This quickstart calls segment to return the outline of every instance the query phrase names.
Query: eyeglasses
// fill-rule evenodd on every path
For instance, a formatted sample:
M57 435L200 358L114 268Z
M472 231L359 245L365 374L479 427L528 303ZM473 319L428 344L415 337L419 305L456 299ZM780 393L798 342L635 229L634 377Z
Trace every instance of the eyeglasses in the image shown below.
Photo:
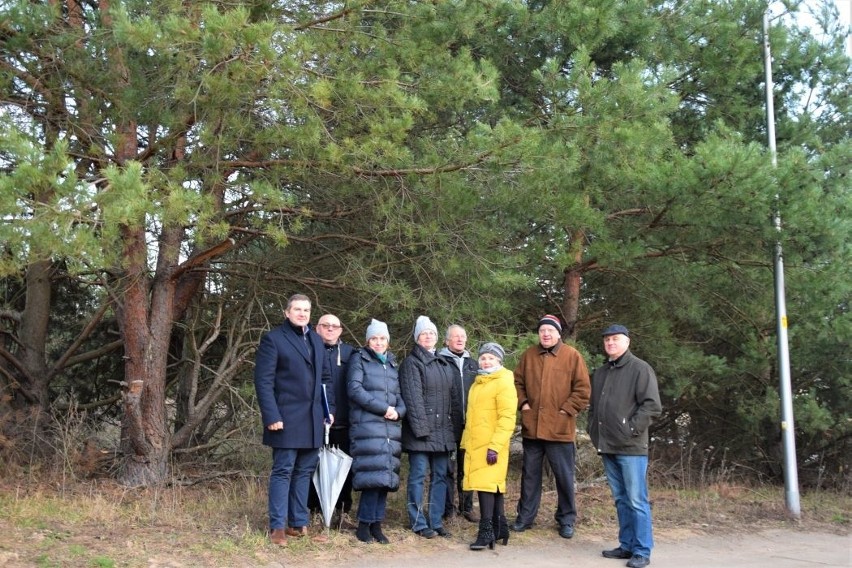
M321 327L332 330L341 329L342 327L341 325L333 324L321 323L323 324L318 324L318 327Z

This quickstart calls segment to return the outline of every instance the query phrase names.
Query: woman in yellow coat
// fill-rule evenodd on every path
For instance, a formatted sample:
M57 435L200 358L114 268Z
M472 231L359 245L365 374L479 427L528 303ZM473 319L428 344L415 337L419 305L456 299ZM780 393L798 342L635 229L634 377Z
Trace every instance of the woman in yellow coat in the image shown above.
M464 491L478 491L481 518L476 541L470 545L470 550L494 549L495 539L501 539L504 545L508 544L509 530L504 511L504 498L509 459L509 445L516 423L518 402L513 373L502 366L505 354L503 349L498 343L488 342L479 349L479 371L468 397L466 421L461 443L461 447L465 450L463 487Z

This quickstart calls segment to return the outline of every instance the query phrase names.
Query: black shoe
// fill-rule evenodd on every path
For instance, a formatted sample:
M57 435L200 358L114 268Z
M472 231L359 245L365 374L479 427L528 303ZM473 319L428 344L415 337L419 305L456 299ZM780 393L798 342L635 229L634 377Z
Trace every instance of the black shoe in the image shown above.
M567 524L563 524L565 525L561 525L558 532L561 537L567 539L571 539L574 535L575 531L573 525Z
M492 550L495 548L495 534L493 530L492 522L490 519L480 520L478 534L475 542L469 545L470 550L484 550L486 547Z
M418 531L415 531L418 535L424 538L431 539L437 536L439 534L430 528L425 528Z
M650 563L650 558L638 555L633 555L626 565L629 568L643 568L647 567Z
M448 531L443 527L439 527L433 530L439 536L443 537L448 538L452 536L450 532Z
M384 534L382 530L381 522L375 522L370 524L369 529L370 534L377 543L384 544L389 544L389 540Z
M493 532L494 532L496 541L501 542L504 546L508 545L510 534L509 526L505 515L497 514L492 518Z
M602 551L602 556L606 558L615 559L628 559L632 558L632 553L624 549L619 546L619 547L610 550L606 550Z
M516 520L510 527L512 531L519 532L523 532L531 528L533 524L523 524L520 520Z
M374 539L371 533L370 528L371 527L370 523L360 521L358 527L356 531L356 536L359 541L367 543L373 542Z

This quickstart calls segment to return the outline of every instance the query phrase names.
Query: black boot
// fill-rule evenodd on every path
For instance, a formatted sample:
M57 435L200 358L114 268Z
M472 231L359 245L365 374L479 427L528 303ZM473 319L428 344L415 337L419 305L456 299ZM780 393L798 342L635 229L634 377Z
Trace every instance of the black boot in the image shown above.
M469 548L472 550L481 550L486 548L493 549L495 548L495 536L491 519L482 519L479 523L479 529L476 541L470 544Z
M503 515L495 514L494 531L496 540L501 541L504 546L508 544L510 533L507 518Z
M369 531L372 536L378 543L383 544L389 544L389 539L383 534L382 529L381 522L375 522L370 524Z
M473 506L473 491L464 491L460 493L460 509L464 518L470 522L475 523L479 521L478 516L474 513Z
M356 536L358 540L363 542L368 543L373 541L373 536L371 533L371 524L363 521L359 521L358 527L356 531Z

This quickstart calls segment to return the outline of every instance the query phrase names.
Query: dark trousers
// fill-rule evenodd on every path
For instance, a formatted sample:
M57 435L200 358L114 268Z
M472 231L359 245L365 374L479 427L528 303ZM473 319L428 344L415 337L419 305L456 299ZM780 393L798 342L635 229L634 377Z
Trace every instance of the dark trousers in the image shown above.
M452 516L456 512L461 513L472 512L473 508L473 491L463 491L463 468L465 451L457 446L455 455L456 459L451 461L448 476L448 484L446 500L444 512L444 517ZM458 495L458 508L455 510L455 503L456 495Z
M560 526L574 524L576 519L576 507L574 486L575 482L575 446L573 442L555 442L523 438L523 458L521 488L521 495L517 505L517 521L524 525L532 525L537 515L541 499L543 462L546 457L553 473L556 484L558 503L554 518Z
M342 488L335 507L336 510L348 513L351 509L353 500L352 493L352 477L353 473L350 469ZM350 440L348 427L344 428L331 428L329 434L329 445L338 447L344 452L351 455L350 448ZM308 497L308 506L311 511L318 513L321 509L319 498L313 483L311 482Z

